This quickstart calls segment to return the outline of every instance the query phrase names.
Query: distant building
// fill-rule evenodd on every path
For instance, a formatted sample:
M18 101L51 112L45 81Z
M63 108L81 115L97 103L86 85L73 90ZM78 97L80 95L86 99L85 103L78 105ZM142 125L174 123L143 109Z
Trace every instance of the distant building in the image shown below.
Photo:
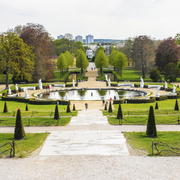
M86 44L94 43L94 37L91 35L87 35L85 41Z
M93 57L93 50L89 48L87 49L86 50L86 55L88 59L92 59Z
M83 43L83 36L78 35L76 36L75 37L75 41L79 41Z
M57 39L61 39L65 37L63 35L59 35L58 37L57 35Z

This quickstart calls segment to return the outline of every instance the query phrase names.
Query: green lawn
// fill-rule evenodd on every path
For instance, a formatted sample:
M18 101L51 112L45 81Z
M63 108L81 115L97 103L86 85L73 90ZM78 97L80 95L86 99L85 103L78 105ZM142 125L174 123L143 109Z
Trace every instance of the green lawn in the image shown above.
M174 148L174 152L179 153L179 157L180 155L180 132L157 132L157 136L159 137L155 138L149 138L147 137L145 132L124 132L125 137L128 143L134 149L138 151L139 150L141 150L147 152L148 155L152 155L152 149L151 147L152 143L152 139L153 139L154 143L156 143L161 142L166 143L170 146L174 147L179 148L179 150L175 150ZM160 154L160 156L171 156L178 155L170 151L165 151ZM166 149L164 150L169 150L171 149L166 146L159 145L157 146L158 150L159 150ZM158 153L157 152L154 148L154 154Z
M122 125L146 125L147 123L148 116L126 116L122 117L125 118L119 122L119 118L118 120L117 117L110 117L109 115L108 120L109 124L114 125L119 125L120 122L120 125L122 121ZM162 116L155 116L155 123L158 124L178 124L178 121L176 120L180 119L180 115L173 115L175 116L169 115L166 115Z
M25 157L30 156L32 152L39 148L41 146L48 135L48 133L26 133L24 140L15 141L16 146L15 147L15 156L18 157ZM14 138L14 134L12 133L0 133L0 146L4 145L7 142L12 142ZM3 146L5 147L0 148L0 152L6 151L5 150L10 148L10 145ZM10 152L9 154L10 151L0 154L0 157L5 156L9 156Z
M57 121L58 120L54 120L54 117L22 117L23 125L26 126L54 126L58 125L63 126L67 125L70 122L71 118L72 117L59 117L61 118ZM11 117L13 118L7 117L0 117L0 126L15 126L16 118L17 117Z

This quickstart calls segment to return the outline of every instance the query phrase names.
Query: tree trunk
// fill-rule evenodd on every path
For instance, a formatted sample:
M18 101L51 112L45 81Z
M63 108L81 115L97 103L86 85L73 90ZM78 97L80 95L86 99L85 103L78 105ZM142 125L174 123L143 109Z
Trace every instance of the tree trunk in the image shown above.
M83 68L81 68L81 77L83 73Z
M7 71L6 73L6 89L8 89L9 81L9 75Z
M102 77L102 68L100 68L100 71Z

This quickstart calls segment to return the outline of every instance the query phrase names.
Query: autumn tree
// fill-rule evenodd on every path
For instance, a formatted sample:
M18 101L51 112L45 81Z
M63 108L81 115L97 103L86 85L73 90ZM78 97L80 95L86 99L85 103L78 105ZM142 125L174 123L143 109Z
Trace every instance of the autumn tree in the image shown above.
M163 71L166 65L170 63L174 63L176 66L180 57L180 48L176 42L174 38L173 40L171 37L161 42L155 51L156 53L156 57L155 59L156 65L158 69L158 70Z
M146 36L140 36L135 38L132 48L132 54L131 56L135 63L136 70L137 69L138 69L142 71L142 77L144 78L146 77L146 73L154 67L154 54L155 46L153 40Z
M114 61L114 66L118 69L121 76L122 78L122 69L126 67L127 65L127 58L122 52L118 52L115 54Z
M86 55L81 48L79 51L78 57L77 55L76 60L76 67L81 68L81 75L82 77L83 69L86 69L88 67L89 63L88 59L87 59Z
M106 56L103 50L99 50L97 54L96 55L95 60L95 64L97 68L100 68L101 75L102 77L102 70L103 66L105 69L108 65L108 61Z
M48 32L47 32L43 26L44 25L29 23L28 24L23 26L20 36L20 38L22 38L25 43L33 47L34 47L33 51L35 55L35 61L34 72L32 73L33 77L33 81L38 82L39 79L50 79L53 75L53 67L51 64L50 56L53 54L53 46L51 42L51 39Z
M8 89L9 81L9 76L10 72L12 75L13 73L14 79L19 80L23 80L25 77L27 80L31 80L32 78L31 72L32 73L33 72L34 64L34 59L35 57L33 53L33 48L24 43L22 39L17 36L18 35L10 31L9 31L0 35L0 71L6 74L6 89Z
M60 71L60 77L64 76L63 75L63 70L66 69L67 69L68 65L68 61L66 56L62 53L61 54L58 58L57 61L57 67Z

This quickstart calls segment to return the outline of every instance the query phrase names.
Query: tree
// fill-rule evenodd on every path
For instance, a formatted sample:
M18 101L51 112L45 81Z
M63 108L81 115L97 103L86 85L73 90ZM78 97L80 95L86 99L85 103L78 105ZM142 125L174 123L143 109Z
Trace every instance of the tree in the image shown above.
M154 82L158 82L161 78L161 74L159 70L155 69L152 69L150 73L150 77Z
M103 50L99 50L101 51L98 51L97 55L96 53L95 62L96 68L100 68L101 75L102 77L102 70L103 66L105 69L108 65L108 61L106 56Z
M156 53L156 57L155 59L156 65L158 69L158 70L163 71L165 69L166 65L170 63L174 63L176 66L180 57L180 47L178 45L175 41L175 39L169 38L161 42L155 51Z
M121 110L121 105L119 104L118 112L117 115L117 119L123 119L122 108Z
M24 126L23 125L21 113L20 109L18 109L16 119L16 123L14 137L15 140L19 140L24 138L25 136Z
M20 38L22 38L25 43L33 47L34 47L33 51L35 55L35 64L33 74L32 72L33 77L33 81L37 83L39 79L45 80L43 79L51 79L49 78L53 77L53 68L54 68L51 64L51 62L50 57L53 55L54 51L52 42L48 32L47 32L43 26L43 25L31 23L27 23L29 24L23 26L20 36Z
M154 115L153 106L150 106L149 113L148 121L147 124L147 128L146 133L148 137L152 137L153 138L157 137L156 127L155 123L155 119Z
M14 79L19 80L23 80L25 77L27 80L31 80L32 78L31 72L32 73L33 72L34 64L34 59L35 57L33 53L33 48L24 43L22 39L20 38L14 33L10 31L9 31L0 35L0 71L6 74L6 89L8 89L9 81L9 76L10 72L12 75L13 73Z
M112 113L112 107L111 102L110 100L108 112L111 113Z
M77 55L76 60L76 67L81 68L81 75L82 77L83 69L86 69L88 67L89 63L89 61L87 59L86 55L81 48L79 51L78 57Z
M177 98L176 101L175 106L174 110L180 111L179 110L179 108Z
M154 54L155 46L153 40L152 40L146 36L140 36L135 38L132 48L132 54L131 56L134 61L135 61L135 65L136 69L138 69L142 71L142 77L144 78L146 77L146 73L151 70L154 66Z
M176 78L179 77L180 72L177 66L172 62L173 63L170 63L166 65L164 70L165 74L164 73L165 80L169 80L170 82L175 81L176 81Z
M155 110L156 109L158 109L158 103L156 102Z
M74 60L72 56L69 52L70 51L66 51L64 54L66 57L68 64L68 66L72 66L74 62Z
M114 66L114 71L115 69L115 60L114 59L117 52L118 54L118 51L114 49L111 51L111 55L110 53L108 61L109 64Z
M121 73L120 72L122 78L122 69L126 67L127 65L127 58L122 52L118 52L115 54L114 61L114 66L118 69L119 69Z
M4 108L3 113L9 112L8 111L8 110L6 102L4 104Z
M57 67L60 71L60 77L64 76L63 75L63 70L67 68L68 66L68 61L65 55L63 53L58 57L57 62Z
M73 40L73 35L69 33L66 33L64 36L64 38L69 40Z
M55 120L59 120L59 116L58 105L56 105L55 109L54 118Z

